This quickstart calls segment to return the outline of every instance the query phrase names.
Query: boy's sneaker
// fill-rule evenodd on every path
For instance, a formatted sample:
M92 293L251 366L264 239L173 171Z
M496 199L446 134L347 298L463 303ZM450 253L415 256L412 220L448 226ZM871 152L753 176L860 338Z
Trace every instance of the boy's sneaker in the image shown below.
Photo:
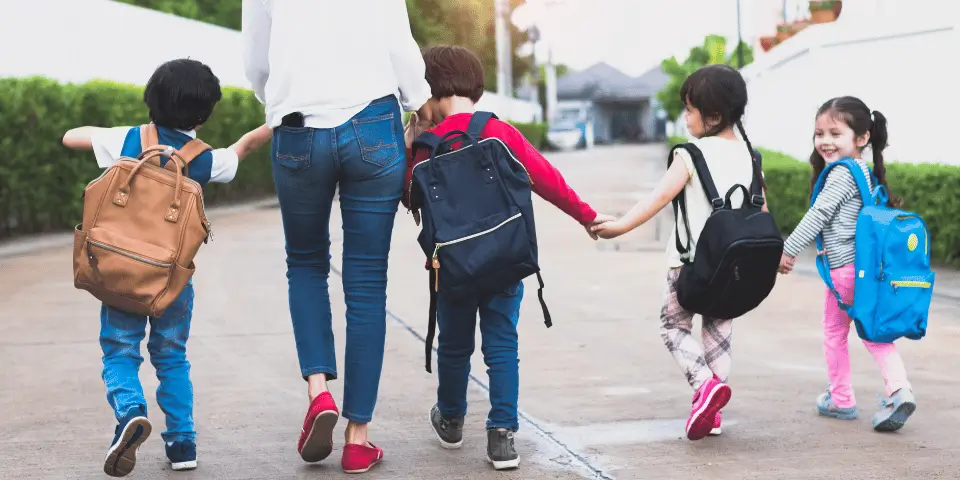
M820 415L845 420L855 420L858 416L858 412L856 406L852 407L841 408L836 406L829 391L829 390L820 395L817 400L817 409Z
M136 463L136 454L140 446L149 436L152 430L152 425L141 410L137 410L121 420L115 430L115 435L104 461L104 471L108 476L119 477L126 476L134 470Z
M515 432L510 430L491 429L487 431L487 453L488 459L493 465L496 470L500 470L516 468L519 466L519 455L515 449L514 440Z
M166 442L165 447L166 454L171 464L171 468L176 471L187 470L191 470L197 468L197 460L196 445L194 441L186 440L180 440L172 442Z
M722 421L721 417L721 413L722 412L718 411L715 417L715 422L714 420L713 426L709 433L710 436L718 436L722 434L721 427Z
M430 414L430 422L442 448L449 449L459 449L462 445L462 441L464 417L449 419L445 418L441 413L436 403L431 409Z
M908 418L912 415L916 408L915 398L911 389L900 389L891 396L882 400L881 405L882 409L875 415L872 422L875 430L883 432L891 432L896 431L903 427Z
M333 430L339 418L339 412L332 396L329 392L323 392L312 401L305 418L298 444L298 452L303 460L307 462L319 462L331 454L333 446Z
M685 427L688 440L699 440L707 436L716 424L718 412L727 404L731 397L732 392L729 386L719 381L715 378L711 378L702 384L700 389L694 394L691 414Z

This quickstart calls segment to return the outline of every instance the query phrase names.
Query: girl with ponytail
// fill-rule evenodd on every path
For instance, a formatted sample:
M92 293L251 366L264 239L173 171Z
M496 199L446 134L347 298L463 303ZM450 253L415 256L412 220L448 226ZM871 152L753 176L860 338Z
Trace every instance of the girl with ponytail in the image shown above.
M781 266L781 273L789 273L798 255L822 233L832 281L844 302L852 305L855 279L854 261L856 252L855 235L858 216L864 205L853 175L847 168L835 168L830 171L815 202L786 241ZM815 120L814 149L809 159L812 168L811 191L826 165L847 157L856 160L870 184L871 190L876 188L870 175L870 167L862 155L867 146L871 146L873 178L888 191L890 207L896 207L900 202L892 194L887 183L883 154L888 138L886 118L879 111L872 111L858 98L846 96L831 99L820 107ZM857 419L858 413L851 382L851 371L847 341L851 320L838 305L831 291L825 288L824 349L830 383L828 390L818 397L816 405L821 415L844 420ZM894 344L878 344L863 340L882 372L887 396L880 411L872 419L876 431L894 431L900 429L916 408L912 387L908 381L903 362Z
M692 334L694 313L686 310L678 302L676 286L683 262L676 240L677 232L681 232L680 240L692 239L687 247L691 259L695 257L696 242L713 210L696 173L693 160L687 150L681 148L674 151L672 163L649 199L640 202L620 219L591 227L601 238L613 238L628 232L651 219L683 191L687 207L677 213L677 226L667 244L666 262L668 269L661 313L661 338L679 366L694 393L686 429L687 439L696 440L721 433L721 410L731 397L731 388L726 382L731 369L732 328L733 319L704 318L701 331L702 345ZM742 124L747 102L746 83L738 71L726 65L717 64L703 67L689 76L681 87L680 98L685 107L685 120L694 145L701 151L718 192L726 192L736 185L750 186L754 178L754 163L760 164L760 156L753 150ZM730 199L734 207L739 208L741 202L749 201L737 190Z

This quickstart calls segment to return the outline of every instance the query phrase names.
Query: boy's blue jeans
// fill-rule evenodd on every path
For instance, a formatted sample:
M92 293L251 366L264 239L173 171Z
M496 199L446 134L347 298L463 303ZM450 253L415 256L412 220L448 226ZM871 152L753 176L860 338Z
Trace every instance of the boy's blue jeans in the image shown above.
M126 312L103 304L101 311L100 343L103 353L103 370L102 375L107 391L107 399L118 421L139 410L146 417L147 407L138 373L143 358L140 352L140 345L146 334L146 324L150 322L150 331L147 346L151 362L155 367L159 383L155 397L166 418L166 430L162 434L163 441L195 440L193 412L193 387L189 376L190 364L186 358L186 342L189 335L194 299L194 289L191 281L161 317L151 318Z
M346 307L346 344L344 367L344 394L342 415L350 421L365 423L371 421L377 398L383 360L386 328L386 295L388 259L395 217L402 193L405 170L405 150L401 112L397 98L391 95L374 101L349 121L334 128L321 129L283 126L275 128L272 146L273 174L279 201L286 245L289 306L302 377L323 373L329 381L338 378L328 282L330 267L330 218L334 196L338 189L343 233L342 278Z
M489 378L489 398L491 406L486 424L486 429L501 428L519 430L518 403L519 384L517 323L524 289L522 281L498 294L486 295L455 302L445 300L441 293L437 299L437 321L438 333L437 366L439 384L437 392L439 410L447 419L465 415L467 410L467 389L470 372L470 359L475 347L475 334L477 314L479 310L482 351Z

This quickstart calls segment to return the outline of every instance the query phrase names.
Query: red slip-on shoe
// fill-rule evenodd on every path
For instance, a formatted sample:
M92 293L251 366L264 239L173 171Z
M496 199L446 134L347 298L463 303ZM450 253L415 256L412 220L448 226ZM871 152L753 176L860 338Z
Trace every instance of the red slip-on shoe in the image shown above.
M318 462L329 456L333 448L333 430L339 418L339 412L332 396L329 392L323 392L312 401L304 422L298 444L298 451L304 461L309 462Z
M345 473L364 473L368 471L383 459L383 450L368 441L366 445L350 444L344 445L342 459L342 467Z

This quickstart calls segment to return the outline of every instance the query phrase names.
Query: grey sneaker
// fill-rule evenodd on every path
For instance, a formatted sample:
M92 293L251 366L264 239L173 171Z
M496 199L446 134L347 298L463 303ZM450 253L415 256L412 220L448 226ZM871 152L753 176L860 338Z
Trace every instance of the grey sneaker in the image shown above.
M903 427L907 420L914 412L916 408L916 401L912 390L908 389L901 389L896 392L890 397L883 399L881 403L882 408L874 417L872 422L875 430L883 432L891 432L896 431Z
M443 416L439 410L439 408L436 404L431 408L430 415L430 422L442 448L449 449L459 449L462 445L462 439L464 418L462 417L452 419L448 419Z
M487 447L487 453L488 459L493 465L496 470L516 468L519 466L519 456L515 449L514 442L515 431L507 430L489 429L487 433L488 442Z

